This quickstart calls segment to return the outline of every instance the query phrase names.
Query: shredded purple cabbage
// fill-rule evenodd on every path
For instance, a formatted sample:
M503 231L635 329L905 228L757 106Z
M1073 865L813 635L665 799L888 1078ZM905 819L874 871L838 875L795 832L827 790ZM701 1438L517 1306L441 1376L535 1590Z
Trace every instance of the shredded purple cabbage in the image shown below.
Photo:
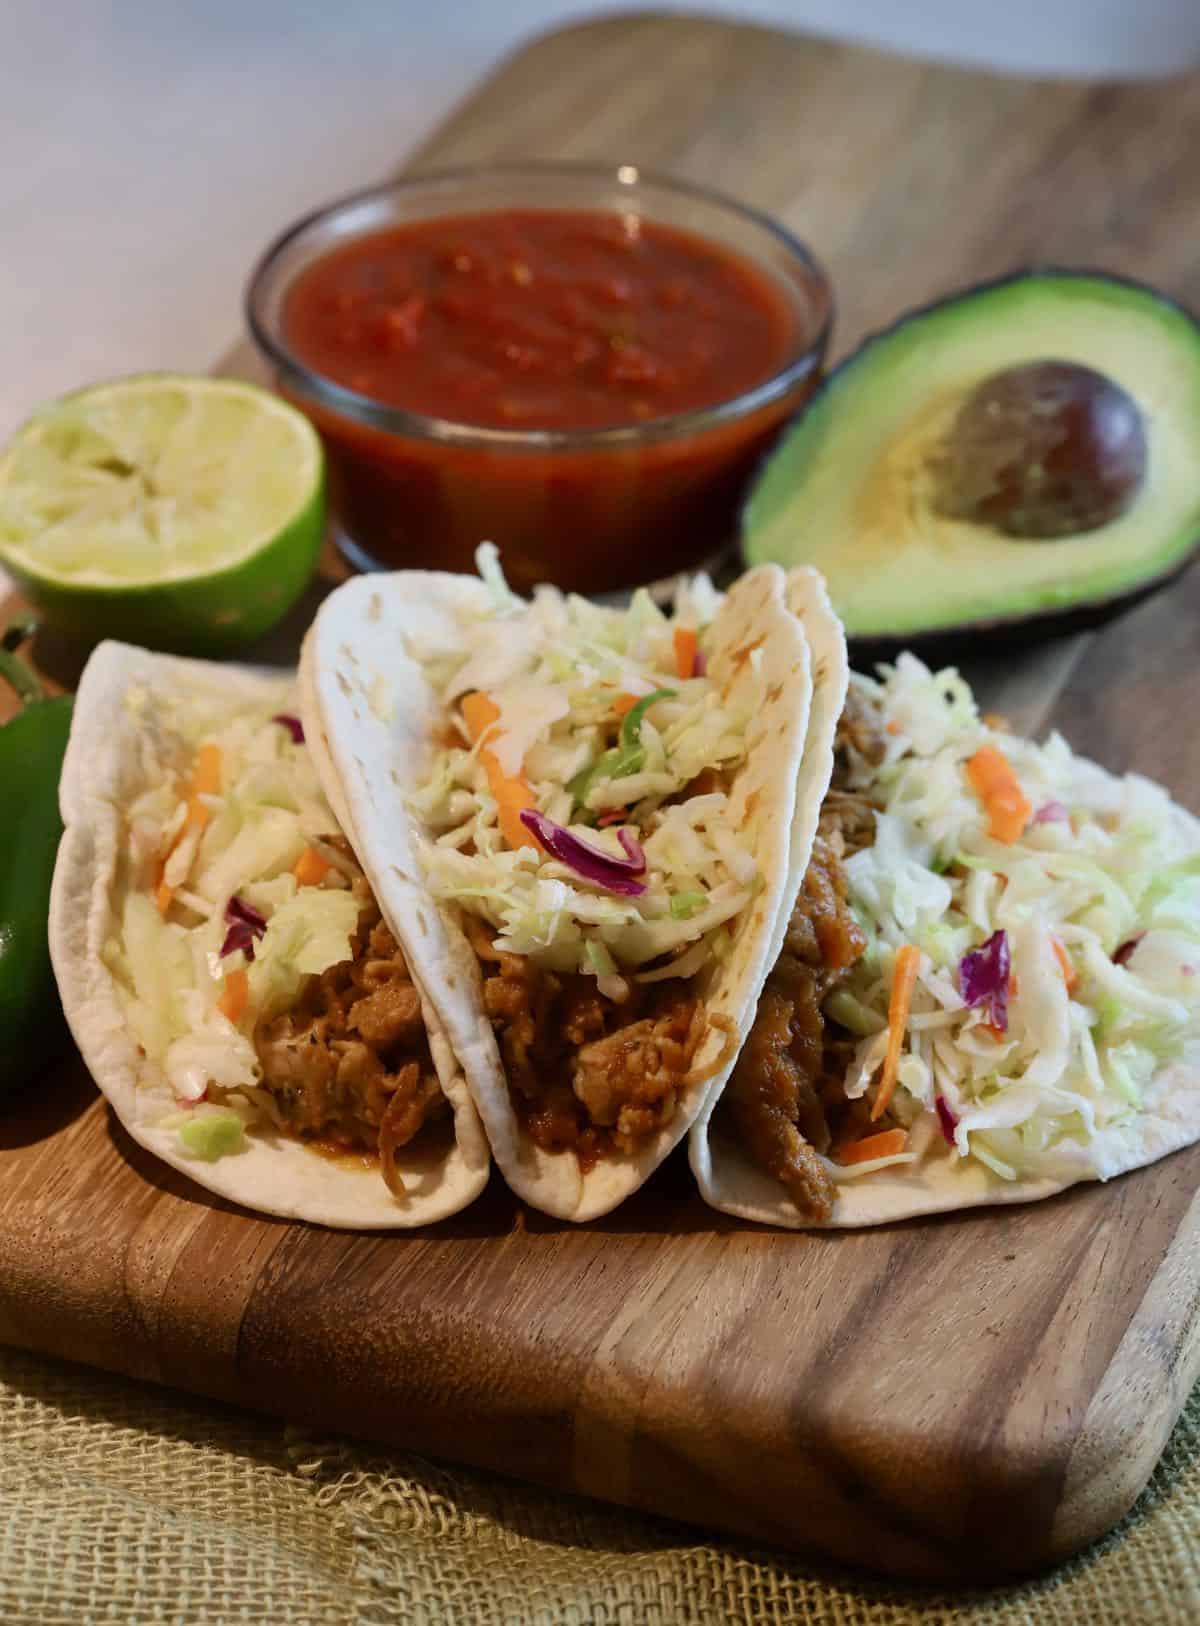
M692 677L702 677L707 675L707 657L702 649L697 648L694 660Z
M633 878L646 872L644 850L626 827L619 828L616 836L628 857L621 859L584 841L536 810L527 808L520 812L521 822L531 831L546 850L586 880L620 895L641 896L646 890L644 883Z
M254 942L265 933L267 926L266 918L257 910L235 894L228 900L224 916L228 929L220 951L220 958L241 950L249 962L255 958Z
M959 965L959 988L965 1003L971 1009L985 1004L990 1007L989 1021L999 1032L1006 1032L1008 1023L1008 1002L1011 961L1006 930L999 929L978 949L963 955Z
M290 714L276 714L271 720L286 728L290 734L294 744L300 745L305 743L305 737L302 723L298 717Z
M1070 822L1069 811L1061 801L1051 800L1043 804L1034 814L1031 822L1035 825L1045 823Z
M945 1140L951 1146L955 1145L955 1133L958 1121L943 1096L937 1095L935 1099L935 1105L942 1133Z
M1118 965L1125 965L1132 956L1139 944L1146 934L1145 930L1140 930L1120 945L1113 953L1111 959Z

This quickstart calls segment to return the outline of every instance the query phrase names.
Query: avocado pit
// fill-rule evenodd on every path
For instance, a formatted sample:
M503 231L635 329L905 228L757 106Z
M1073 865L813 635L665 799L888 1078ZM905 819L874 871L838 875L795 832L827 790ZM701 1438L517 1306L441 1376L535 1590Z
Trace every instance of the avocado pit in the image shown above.
M1147 457L1145 422L1137 404L1121 386L1101 372L1076 363L1049 359L1028 362L989 375L969 393L931 460L936 511L943 517L987 526L1015 538L1038 540L1078 535L1106 525L1129 510L1144 480Z

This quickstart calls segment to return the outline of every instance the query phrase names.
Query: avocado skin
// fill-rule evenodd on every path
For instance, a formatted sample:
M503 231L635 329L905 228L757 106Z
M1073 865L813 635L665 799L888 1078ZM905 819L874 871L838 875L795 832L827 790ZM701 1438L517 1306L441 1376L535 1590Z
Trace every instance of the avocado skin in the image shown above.
M1079 633L1095 630L1123 615L1183 575L1195 559L1194 550L1172 569L1121 595L1036 614L967 622L958 626L893 637L846 637L851 664L857 670L872 670L880 662L893 662L904 649L918 653L931 668L968 663L974 658L1003 650L1016 652Z
M846 629L852 662L861 667L892 659L903 649L913 649L935 664L968 661L972 655L1025 647L1100 626L1175 581L1192 564L1200 547L1200 530L1193 541L1163 569L1121 591L1098 597L1082 594L1076 603L968 619L959 622L889 634L858 634ZM1146 298L1194 328L1200 346L1200 318L1187 304L1138 279L1101 268L1047 264L1021 267L940 296L901 314L892 322L868 334L826 374L796 416L782 428L749 484L740 512L737 549L743 568L766 561L766 555L755 557L746 550L754 509L764 480L802 422L839 388L847 371L870 363L871 353L888 342L911 323L1018 284L1044 280L1106 283ZM808 562L798 557L792 564Z

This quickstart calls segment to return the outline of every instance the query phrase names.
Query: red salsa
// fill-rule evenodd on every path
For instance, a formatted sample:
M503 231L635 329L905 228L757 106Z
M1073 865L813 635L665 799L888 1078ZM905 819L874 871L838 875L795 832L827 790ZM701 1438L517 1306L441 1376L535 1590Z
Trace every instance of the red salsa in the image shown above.
M652 580L697 564L732 539L743 486L779 427L816 385L825 343L828 295L819 273L794 260L779 280L720 242L618 212L508 209L421 220L341 241L296 274L281 303L281 338L294 363L279 370L279 387L311 416L326 444L335 535L356 564L469 571L481 540L498 544L509 580L522 589L546 581L592 594ZM334 408L312 374L383 404L458 424L450 437L373 424L369 413ZM796 361L796 377L765 404L680 432L663 416L732 399ZM588 431L644 425L648 432L597 444ZM529 430L579 431L542 446L522 438Z
M300 274L288 294L284 315L284 339L302 363L376 402L466 424L507 429L585 429L634 423L730 399L771 376L795 354L797 322L792 300L757 267L714 241L628 213L589 211L507 210L430 219L380 230L334 248Z

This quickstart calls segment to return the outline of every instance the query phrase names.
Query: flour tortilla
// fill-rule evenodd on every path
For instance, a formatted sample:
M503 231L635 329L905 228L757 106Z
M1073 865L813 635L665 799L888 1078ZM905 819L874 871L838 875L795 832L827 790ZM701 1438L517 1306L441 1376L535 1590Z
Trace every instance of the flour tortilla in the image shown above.
M175 658L108 641L97 648L82 677L59 791L65 829L53 881L49 925L51 952L66 1017L84 1060L124 1127L136 1142L204 1188L247 1208L333 1227L360 1229L412 1227L442 1218L464 1208L484 1187L490 1170L487 1143L464 1081L433 1009L424 1009L431 1054L453 1113L453 1144L443 1134L400 1150L396 1160L407 1190L403 1200L392 1196L378 1170L331 1160L267 1126L249 1128L244 1149L209 1162L186 1155L174 1131L155 1124L176 1107L175 1096L135 1042L101 950L119 928L118 866L123 809L175 762L182 769L186 749L170 722L171 702L206 695L223 706L278 697L281 708L292 691L291 675ZM336 814L339 810L338 786L328 784L320 754L313 757ZM132 693L141 703L136 717L127 702Z
M511 1188L531 1205L559 1218L584 1222L610 1211L639 1187L686 1133L709 1088L698 1084L681 1102L672 1121L636 1155L605 1158L583 1173L573 1153L548 1153L531 1142L514 1113L496 1040L484 1009L479 964L452 911L437 904L423 879L418 857L418 832L405 801L427 772L442 711L413 652L462 643L464 615L487 613L491 600L485 585L474 578L436 573L402 572L352 579L326 600L307 638L301 662L306 731L328 750L360 852L413 969L438 1011L484 1122L496 1160ZM750 818L763 887L739 924L731 955L715 970L706 999L709 1012L729 1015L743 1041L771 958L773 935L790 876L796 777L808 728L810 685L808 650L799 622L786 610L783 573L771 565L748 573L728 595L714 623L709 672L734 689L751 678L735 653L760 640L769 698L755 719L746 762L730 788L733 822ZM697 1065L721 1052L725 1036L711 1029L696 1057ZM726 1064L715 1083L723 1082L733 1063Z
M1085 1180L1107 1179L1151 1163L1200 1139L1200 1034L1179 1059L1168 1066L1145 1089L1142 1110L1133 1118L1102 1132L1088 1147L1064 1144L1062 1157L1075 1160L1061 1176L1005 1181L975 1161L958 1161L940 1139L925 1160L857 1175L829 1164L840 1186L832 1218L823 1225L800 1215L782 1185L753 1162L712 1116L721 1091L712 1089L691 1133L689 1155L703 1197L712 1207L739 1218L790 1229L843 1229L872 1226L932 1213L1039 1200ZM775 952L777 957L794 898L808 864L822 802L832 777L834 736L846 696L848 671L844 634L818 573L806 567L788 575L788 603L802 623L811 648L814 679L812 718L803 756L796 805L789 890L781 912ZM1200 845L1200 823L1181 808L1176 814ZM1081 772L1113 779L1104 770L1079 758Z

